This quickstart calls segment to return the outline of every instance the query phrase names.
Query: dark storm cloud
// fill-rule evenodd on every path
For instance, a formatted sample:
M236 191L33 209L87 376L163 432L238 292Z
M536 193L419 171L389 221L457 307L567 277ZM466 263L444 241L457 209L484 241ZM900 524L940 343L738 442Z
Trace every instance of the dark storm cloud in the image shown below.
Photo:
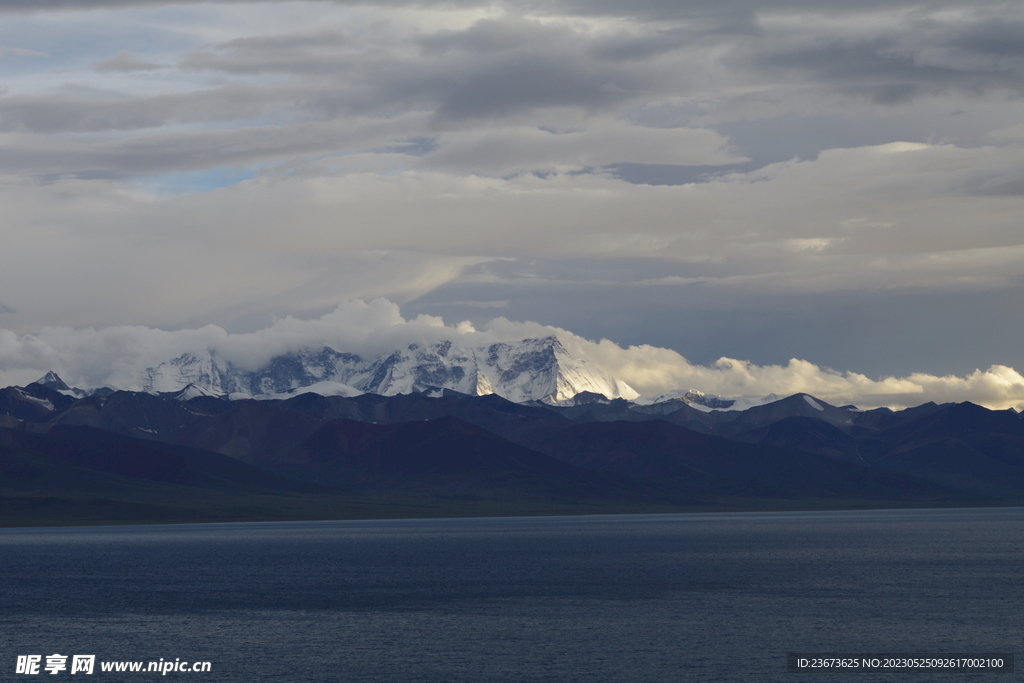
M753 50L736 60L742 64L764 73L782 77L789 70L793 81L819 84L833 90L867 97L877 104L898 104L924 94L933 94L948 89L958 89L977 94L989 88L1007 88L1019 91L1024 89L1024 74L1019 70L990 68L986 65L973 65L965 58L943 65L922 63L919 53L922 48L904 45L897 38L884 37L853 42L839 38L829 40L819 45L786 49L770 47L764 50ZM945 36L933 41L941 45Z
M227 42L212 50L193 53L181 61L182 68L242 75L287 74L309 79L301 86L306 92L299 107L317 118L330 118L346 113L366 113L397 108L429 107L436 112L439 119L503 116L537 108L569 106L593 110L609 107L658 86L645 71L592 60L587 55L587 38L574 31L525 21L499 22L482 21L463 31L443 31L419 38L420 55L400 54L382 50L346 49L348 42L343 36L305 35Z
M244 38L186 56L179 65L186 70L205 70L238 75L281 74L310 79L296 109L318 118L412 107L433 109L439 119L501 117L539 108L572 106L591 111L605 109L643 96L686 95L693 70L685 67L697 52L719 51L722 84L786 88L797 98L826 94L851 96L876 105L893 106L952 90L971 96L995 89L1024 92L1024 63L991 61L992 54L1013 56L1024 40L1015 40L1014 28L986 18L858 27L854 37L832 27L802 31L763 28L751 3L687 4L684 13L691 21L681 26L646 24L630 32L584 34L562 25L549 25L520 19L484 20L462 30L446 30L418 36L419 56L381 46L372 50L336 33ZM676 68L654 68L650 61L675 52ZM601 5L623 17L635 16L634 6ZM796 10L802 3L765 3L764 10ZM641 10L668 7L650 3L639 6ZM807 88L802 96L793 86Z
M952 90L972 95L994 89L1024 92L1024 66L1014 59L1024 41L1015 35L1016 24L982 19L941 24L936 21L859 27L855 36L837 35L835 26L804 31L762 27L756 11L798 10L802 3L727 3L687 3L676 12L693 20L684 25L640 24L629 31L585 33L568 27L512 18L480 21L465 29L436 31L411 38L419 53L383 42L359 42L336 31L246 37L187 54L174 66L186 72L208 72L248 78L271 75L291 76L287 83L235 84L183 93L112 100L73 94L22 95L0 98L0 130L38 132L128 130L206 121L252 120L276 112L299 121L327 121L350 115L387 115L412 109L434 111L436 128L444 129L444 121L505 117L545 108L575 107L587 112L605 111L645 97L683 97L693 89L689 80L701 72L687 66L696 56L715 49L720 85L746 87L746 94L724 97L743 111L742 98L750 98L749 87L782 88L795 107L802 99L830 94L851 96L876 105L893 106ZM94 68L114 74L161 67L122 52ZM629 16L638 12L665 13L676 5L668 3L600 4L590 10ZM96 3L42 3L48 7L85 7Z
M961 31L950 40L951 45L962 48L968 51L996 56L1004 56L1019 57L1024 56L1024 22L1018 21L993 18L978 22Z
M594 67L583 62L568 62L553 55L523 55L517 59L493 63L462 78L448 81L437 113L443 118L457 118L507 115L536 108L567 106L582 107L589 110L597 110L625 100L637 94L641 84L627 74Z
M795 157L815 159L818 149L889 142L894 132L848 121L831 126L792 124L784 135L763 134L774 125L770 116L756 115L761 101L788 97L787 110L796 112L808 98L837 95L891 108L950 90L972 94L994 88L1021 91L1021 73L1013 59L996 67L976 49L1013 56L1013 31L987 19L858 25L849 36L837 35L835 24L807 31L770 23L765 29L751 5L698 5L689 5L695 19L682 25L638 24L613 30L585 31L566 23L547 23L511 17L478 21L463 29L368 37L347 35L340 28L238 38L185 54L172 66L180 72L245 81L169 94L115 98L86 90L0 97L0 131L36 133L159 130L156 134L116 141L56 145L13 139L6 142L0 168L61 174L70 172L149 173L279 161L303 155L381 148L411 137L430 139L445 131L561 108L606 114L655 98L684 96L709 86L687 82L702 72L686 66L705 53L716 51L715 77L722 87L739 86L740 95L726 95L710 119L721 131L736 135L740 150L755 162L730 168L629 164L630 158L613 159L608 172L635 183L676 184L706 180L725 170L739 171ZM396 112L421 112L417 125L390 137L378 130L363 141L351 117L394 118ZM93 68L109 73L129 72L159 65L123 52ZM245 122L248 129L162 132L167 125L200 125L219 122ZM1015 194L1015 183L993 181L979 193ZM898 139L918 139L916 131L900 130ZM487 165L465 159L468 169ZM337 129L343 121L350 134Z
M616 61L645 60L682 48L695 37L693 32L685 29L670 29L656 31L650 34L636 35L621 35L595 41L590 47L590 53L600 59Z

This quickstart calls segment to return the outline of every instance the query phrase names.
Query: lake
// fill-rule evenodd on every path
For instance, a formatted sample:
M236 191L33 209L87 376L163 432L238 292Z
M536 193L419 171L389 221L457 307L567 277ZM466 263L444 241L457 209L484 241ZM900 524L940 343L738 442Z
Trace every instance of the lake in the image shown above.
M786 673L786 652L903 653L1016 652L1024 636L1024 508L751 513L137 526L0 530L0 680L40 680L14 674L18 655L77 654L96 654L96 681L150 681L159 673L100 671L101 661L210 661L209 672L168 672L165 678L200 682L503 682L854 681L1019 680L1019 673ZM44 680L72 676L68 668Z

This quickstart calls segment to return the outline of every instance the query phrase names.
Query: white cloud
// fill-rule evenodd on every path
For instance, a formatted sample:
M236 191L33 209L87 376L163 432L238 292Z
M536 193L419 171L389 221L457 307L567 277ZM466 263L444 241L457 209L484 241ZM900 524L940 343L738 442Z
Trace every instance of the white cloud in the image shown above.
M734 397L806 392L835 404L854 404L867 409L883 405L902 407L925 403L970 401L996 409L1024 405L1024 377L1013 368L997 365L962 377L921 374L873 379L854 372L839 372L794 358L785 365L760 366L746 361L722 358L710 365L695 365L673 350L644 345L625 348L606 339L596 342L557 327L495 318L480 331L467 321L447 326L441 318L422 315L407 321L393 302L377 299L345 302L330 313L314 319L282 318L257 333L231 334L216 326L170 331L138 326L98 328L49 327L34 334L19 335L0 329L0 384L28 383L53 368L73 385L137 388L143 370L185 353L209 349L242 368L257 369L276 355L303 349L332 348L371 357L414 343L428 344L450 339L470 345L554 335L577 357L585 358L647 396L688 388Z
M746 361L722 357L710 366L692 364L675 351L648 346L634 346L624 349L606 339L598 343L584 342L578 343L591 358L608 372L624 380L644 395L653 396L673 390L691 388L728 397L756 397L773 393L784 396L802 392L811 394L836 405L852 404L867 409L883 406L898 408L914 406L931 401L938 403L970 401L994 409L1024 406L1024 377L1014 369L1003 365L994 365L985 370L977 370L963 377L915 373L902 377L884 377L873 379L859 373L825 368L805 360L792 359L785 365L762 366Z

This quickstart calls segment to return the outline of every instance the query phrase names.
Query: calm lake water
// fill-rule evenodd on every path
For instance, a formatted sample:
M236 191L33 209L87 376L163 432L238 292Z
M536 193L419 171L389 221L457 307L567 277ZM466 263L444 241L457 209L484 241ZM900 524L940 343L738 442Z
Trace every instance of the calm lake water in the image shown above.
M786 652L1020 652L1024 631L1024 509L998 509L714 514L193 525L0 530L0 680L77 680L67 671L33 677L14 674L18 654L96 654L97 662L123 660L211 661L209 673L168 673L165 678L200 682L491 682L847 681L1022 680L1020 662L1015 673L790 674L785 671ZM97 663L93 681L152 681L159 673L102 673Z

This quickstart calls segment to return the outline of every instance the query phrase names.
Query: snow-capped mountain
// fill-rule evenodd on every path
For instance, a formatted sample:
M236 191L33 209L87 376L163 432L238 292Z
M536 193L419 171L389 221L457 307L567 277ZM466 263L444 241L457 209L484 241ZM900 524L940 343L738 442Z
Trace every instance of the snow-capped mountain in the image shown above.
M514 402L541 400L551 402L564 401L581 392L590 392L612 398L636 399L639 394L626 384L595 367L586 360L573 358L554 336L520 341L463 347L449 341L431 345L415 344L369 359L327 347L314 351L303 351L275 357L264 367L254 371L241 370L211 351L185 354L146 370L135 388L152 393L180 392L192 385L190 392L199 391L240 398L277 396L315 385L330 386L335 393L353 395L364 392L390 396L435 388L448 389L471 395L497 394Z
M682 403L701 411L708 412L715 410L722 411L742 411L752 407L763 405L779 400L779 396L773 393L762 397L724 398L714 394L707 394L695 389L669 392L652 398L642 398L635 401L637 405L652 406L661 406L664 412L670 412Z
M48 371L46 375L35 382L38 385L52 389L64 395L74 398L80 398L86 396L87 392L80 389L70 387L53 371Z

